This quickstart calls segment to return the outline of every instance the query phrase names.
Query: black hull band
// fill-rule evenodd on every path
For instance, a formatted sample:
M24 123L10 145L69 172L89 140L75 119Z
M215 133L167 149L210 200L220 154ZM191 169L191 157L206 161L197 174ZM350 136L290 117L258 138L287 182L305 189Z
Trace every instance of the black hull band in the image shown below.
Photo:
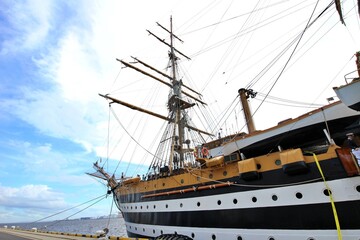
M272 207L237 209L198 211L170 212L151 212L123 213L126 222L130 222L139 224L158 225L184 227L219 228L252 229L314 229L319 230L336 229L333 211L330 203L325 203L321 204L315 204ZM360 211L359 209L360 201L348 201L346 202L339 202L335 203L341 228L344 229L360 229Z

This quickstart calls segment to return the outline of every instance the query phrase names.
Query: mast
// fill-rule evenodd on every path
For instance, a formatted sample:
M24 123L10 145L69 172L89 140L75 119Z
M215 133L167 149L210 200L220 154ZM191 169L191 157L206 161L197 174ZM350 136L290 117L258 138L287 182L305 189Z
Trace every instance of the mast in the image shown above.
M194 151L190 146L191 141L184 136L192 136L194 132L186 134L185 127L190 131L195 131L198 136L202 139L202 133L213 137L213 134L194 127L187 117L187 109L191 108L197 104L182 98L185 96L203 105L208 105L200 99L202 94L183 84L182 80L179 79L177 62L179 59L178 55L190 60L191 59L179 51L174 46L174 39L184 42L173 33L173 28L172 17L170 17L170 31L160 25L160 27L167 31L170 35L170 44L163 39L159 38L148 30L149 34L170 48L168 52L169 61L167 69L171 68L169 72L165 73L134 57L132 57L136 62L129 63L119 59L115 59L124 65L161 83L169 87L170 91L167 102L168 112L167 117L151 111L128 103L112 97L107 94L98 94L111 102L109 104L116 103L125 106L131 109L151 115L166 121L169 123L166 127L163 137L158 148L155 153L154 158L149 168L155 171L162 166L168 167L170 175L175 169L184 167L184 162L187 157L187 153ZM155 75L133 65L139 63L155 73L167 78L170 82L161 79ZM184 88L192 92L192 94L182 90ZM193 96L195 93L198 97ZM187 147L183 147L186 143Z
M247 99L250 97L253 98L256 96L256 92L255 92L251 89L246 89L242 88L238 90L244 113L245 120L247 125L248 131L250 133L254 132L256 130L255 127L250 109Z
M174 134L177 127L178 133L177 137L175 133L172 137L172 140L170 160L170 169L172 169L174 162L177 162L179 168L183 163L184 159L183 146L183 142L184 124L182 124L180 100L182 99L181 93L181 89L182 81L177 81L176 72L177 63L176 62L177 58L175 55L173 39L174 40L173 30L172 17L171 15L170 20L170 58L172 66L172 78L173 90L174 96L177 96L177 99L175 99L175 117ZM179 160L177 155L175 155L176 151L179 156Z

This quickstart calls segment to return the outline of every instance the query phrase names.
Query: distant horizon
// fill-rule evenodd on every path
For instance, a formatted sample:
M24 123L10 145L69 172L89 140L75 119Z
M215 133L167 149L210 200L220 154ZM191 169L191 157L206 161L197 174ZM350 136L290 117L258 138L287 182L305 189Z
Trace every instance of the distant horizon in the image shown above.
M123 218L121 214L112 214L110 217L108 216L87 217L74 218L66 219L60 219L48 221L36 221L30 222L32 221L26 222L10 222L0 223L0 228L2 228L5 226L3 225L16 224L23 224L40 223L45 223L49 222L50 223L54 222L67 221L85 220L93 220L100 219L117 218Z

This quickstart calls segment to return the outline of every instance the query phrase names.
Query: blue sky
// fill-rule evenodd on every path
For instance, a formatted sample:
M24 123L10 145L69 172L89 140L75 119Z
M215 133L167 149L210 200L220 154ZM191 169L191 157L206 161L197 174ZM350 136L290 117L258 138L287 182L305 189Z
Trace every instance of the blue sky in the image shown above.
M141 1L135 1L130 4L126 1L60 1L46 0L8 1L0 1L0 155L1 159L0 174L0 223L13 222L35 221L85 202L105 194L107 189L103 184L84 173L92 171L92 163L99 159L107 157L108 113L107 102L99 97L97 93L107 93L121 67L115 58L126 56L137 49L135 44L131 51L129 47L140 32L144 33L146 26L155 24L156 20L152 12L147 11L153 4ZM112 198L109 197L87 210L73 217L107 215L110 211ZM157 1L158 11L168 19L171 13L172 5L180 2ZM139 164L129 164L124 161L117 167L134 175L134 170ZM117 154L105 166L111 172L115 168L121 155ZM87 206L86 205L46 220L62 219ZM137 36L130 36L135 28L139 29ZM135 16L141 16L138 21Z
M157 21L167 24L170 15L173 15L179 29L184 26L183 35L188 40L203 39L203 32L191 38L187 33L213 22L226 12L229 18L238 14L239 6L230 8L232 1L211 1L200 1L195 4L191 1L97 1L93 0L73 1L38 0L14 1L2 0L0 4L0 181L0 222L13 222L34 221L97 197L106 193L106 187L84 173L92 171L92 163L101 157L106 158L108 115L107 103L97 95L112 91L115 80L122 69L120 65L115 59L142 53L143 49L150 52L154 49L154 41L143 47L144 40L149 41L145 29L155 29ZM308 74L301 78L301 82L315 83L313 79L325 78L338 80L328 83L331 87L341 83L343 73L354 68L352 54L359 50L359 23L351 5L344 10L350 13L347 18L347 28L337 23L338 17L335 13L330 21L336 25L336 31L323 44L322 49L310 54L303 61L316 61L323 64L308 71L294 68L294 72L289 72L290 78L302 74ZM208 60L204 65L204 59L212 59L216 64L221 57L204 55L202 60L191 66L195 78L203 80L191 84L197 90L202 89L212 97L219 96L218 92L240 88L233 78L247 79L259 72L259 68L247 75L239 75L228 67L212 78L221 77L219 81L208 81L214 67ZM314 90L316 97L308 99L301 95L287 93L288 86L285 82L283 88L274 91L283 97L316 103L320 98L323 104L324 99L333 93ZM110 197L86 211L80 216L100 216L109 214L111 203ZM211 5L218 8L218 15L211 15L196 25L189 25L186 29L186 24L196 16L200 19L204 10ZM204 39L196 44L184 46L186 52L194 53L199 46L204 47L210 40ZM229 103L233 97L224 96L212 102L214 109L223 110L222 101ZM138 163L129 165L124 159L118 169L128 169L131 175ZM258 63L271 54L265 53L253 62ZM331 50L332 54L315 59L315 54L320 55ZM264 38L256 42L258 52L264 42ZM113 153L113 159L120 159L124 156L120 153ZM260 119L267 119L268 112L259 113ZM109 161L109 169L114 169L117 161ZM264 127L273 122L264 121L257 124ZM226 32L212 35L207 31L208 36L226 36ZM267 33L269 38L280 28L273 28L273 32ZM70 212L54 218L60 219L72 214ZM249 56L254 56L257 52L248 50ZM233 73L232 77L224 78L228 72ZM315 1L307 1L311 7ZM307 94L311 94L313 90L308 88ZM226 48L214 50L225 52ZM159 56L155 61L164 61ZM132 118L127 117L128 125ZM127 94L134 93L126 89ZM150 145L151 140L143 145ZM247 6L249 10L255 6Z
M96 60L97 53L90 44L91 14L93 2L87 6L83 1L1 1L0 6L1 23L0 32L0 71L1 75L0 90L0 154L1 158L0 177L0 222L10 222L33 221L97 197L105 193L105 187L83 173L91 171L91 165L98 157L96 147L102 146L106 138L106 129L101 128L104 120L103 115L106 110L97 97L97 90L94 84L100 77L96 70L102 71ZM109 200L105 200L100 204L82 215L100 216L108 214ZM67 213L56 218L60 219L72 213Z

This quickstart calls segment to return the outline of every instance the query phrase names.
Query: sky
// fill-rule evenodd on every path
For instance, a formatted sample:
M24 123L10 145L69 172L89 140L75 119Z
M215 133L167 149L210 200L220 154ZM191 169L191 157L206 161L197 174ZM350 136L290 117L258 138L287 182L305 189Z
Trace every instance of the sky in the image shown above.
M255 125L260 129L270 127L285 118L297 116L316 107L327 103L326 98L334 96L331 87L344 84L344 75L355 70L353 54L360 49L360 26L354 0L342 1L346 26L341 24L333 5L326 15L305 33L298 45L293 44L280 60L265 73L266 66L299 34L310 17L317 1L312 0L302 1L205 1L175 0L135 1L113 0L106 1L86 0L80 1L38 0L14 1L2 0L0 4L0 214L0 223L37 221L67 209L87 203L46 220L63 219L79 211L73 218L84 216L102 216L111 213L111 196L97 203L106 193L107 188L99 181L85 174L92 171L92 163L100 159L111 158L104 166L111 171L125 172L131 175L138 169L146 170L145 148L154 153L156 147L150 135L157 136L160 132L150 133L162 126L162 122L155 120L149 125L141 125L133 119L138 115L124 108L114 107L116 115L109 111L107 102L97 95L108 93L139 106L146 106L159 113L164 110L166 91L159 92L165 87L123 67L115 58L132 61L131 56L135 56L155 66L159 64L164 69L167 63L167 50L144 30L148 29L167 40L166 32L157 26L156 21L167 28L172 15L175 33L185 42L176 45L193 60L182 59L184 74L189 86L202 93L215 120L222 121L215 132L221 127L222 134L246 130L242 126L239 107L226 111L237 96L237 89L251 85L256 91L289 100L287 106L275 104L281 100L275 98L265 103L255 99L251 101L252 109L262 106L256 113ZM116 122L115 115L125 127L119 135L108 132ZM331 1L319 1L314 17ZM149 90L152 94L149 98L141 99ZM119 145L126 149L126 153L115 149ZM141 146L130 146L130 142L140 142ZM236 119L223 121L223 115ZM137 159L132 163L127 162L130 157ZM291 61L286 63L295 48ZM116 143L110 147L109 140ZM135 135L131 140L128 135ZM110 115L113 122L109 124ZM293 105L307 106L302 108Z

